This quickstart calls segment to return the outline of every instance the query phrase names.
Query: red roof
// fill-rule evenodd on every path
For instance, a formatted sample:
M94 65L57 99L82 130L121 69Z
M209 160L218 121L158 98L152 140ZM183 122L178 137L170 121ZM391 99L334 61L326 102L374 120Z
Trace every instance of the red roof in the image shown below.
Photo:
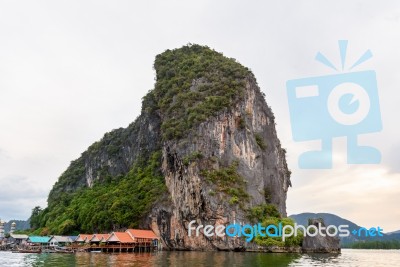
M104 238L106 240L109 238L110 234L96 234L96 237L100 240Z
M79 239L83 240L80 242L87 241L88 241L92 239L94 235L90 234L80 234L76 240L77 241Z
M128 229L126 232L130 234L133 238L153 239L158 239L158 238L154 233L152 230L146 230L132 229Z
M115 240L116 238L118 242L123 243L133 243L134 241L130 235L128 233L124 232L114 232L108 237L107 242L110 241L115 241L113 240L115 236Z
M95 234L91 239L91 241L94 241L96 239L97 241L101 241L104 237L104 240L107 240L110 236L110 234Z

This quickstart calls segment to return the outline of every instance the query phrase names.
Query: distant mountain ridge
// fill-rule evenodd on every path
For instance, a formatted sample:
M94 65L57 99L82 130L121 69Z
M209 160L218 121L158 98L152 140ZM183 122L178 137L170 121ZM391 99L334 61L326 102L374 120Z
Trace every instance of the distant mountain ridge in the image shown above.
M308 219L313 218L322 218L326 225L333 225L337 226L342 225L349 225L349 230L352 231L364 227L368 228L373 226L366 227L368 226L360 226L355 223L351 221L330 213L299 213L301 214L290 215L289 217L296 221L296 223L300 225L307 226L308 224ZM342 246L353 243L359 241L377 241L400 240L400 230L398 231L392 232L384 234L383 237L359 237L351 234L349 237L345 237L341 238Z
M400 234L400 230L396 230L398 231L395 231L387 233L387 235L398 234Z

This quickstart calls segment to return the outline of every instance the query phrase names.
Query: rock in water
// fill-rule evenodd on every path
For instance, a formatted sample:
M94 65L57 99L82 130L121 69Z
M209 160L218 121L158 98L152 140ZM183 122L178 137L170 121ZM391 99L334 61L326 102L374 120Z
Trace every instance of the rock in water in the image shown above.
M207 237L201 231L198 237L188 237L188 223L195 220L197 225L226 225L232 223L249 224L249 210L253 207L266 204L274 205L282 216L286 216L286 197L288 188L291 184L285 156L276 132L274 115L266 102L253 74L237 62L207 47L196 45L190 45L174 50L168 50L157 56L155 61L156 79L155 87L143 98L142 113L127 129L118 129L105 135L102 140L94 144L64 172L50 193L47 208L41 216L46 219L41 220L42 227L46 226L49 232L60 234L75 231L94 231L103 232L135 226L150 227L161 237L164 248L188 250L243 250L247 245L243 238ZM119 192L118 196L110 192Z
M313 237L307 235L303 240L302 248L303 252L308 253L340 253L341 251L340 244L340 240L338 236L331 237L327 235L325 230L322 230L321 233L326 236L323 236L319 234ZM325 227L324 220L320 218L318 219L309 219L309 225L313 225L317 227L317 228L321 227Z

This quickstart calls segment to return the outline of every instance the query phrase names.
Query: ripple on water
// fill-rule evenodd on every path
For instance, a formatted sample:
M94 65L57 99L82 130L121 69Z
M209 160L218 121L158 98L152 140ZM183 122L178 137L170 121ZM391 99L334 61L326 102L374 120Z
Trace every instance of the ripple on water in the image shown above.
M144 253L124 253L116 254L94 253L60 254L22 254L7 252L0 252L0 266L12 267L16 266L20 267L59 266L147 266L163 266L167 267L184 266L190 267L205 266L229 267L244 266L272 266L276 267L297 266L348 266L367 267L400 266L400 250L354 250L344 249L340 255L320 254L277 254L255 253L213 252L166 252Z

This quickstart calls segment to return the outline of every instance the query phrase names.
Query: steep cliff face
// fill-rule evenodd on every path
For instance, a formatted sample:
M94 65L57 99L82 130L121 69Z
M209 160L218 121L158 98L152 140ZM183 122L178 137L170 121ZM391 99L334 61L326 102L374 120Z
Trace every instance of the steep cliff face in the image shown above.
M199 224L224 225L235 222L246 223L250 221L249 214L252 208L264 205L274 205L282 216L286 216L286 196L290 181L290 173L286 164L285 155L276 133L273 113L266 103L252 73L235 61L206 47L192 45L165 52L156 58L155 66L157 77L156 87L143 98L142 113L135 122L125 129L118 129L105 135L101 141L95 143L75 161L59 179L50 193L48 202L49 206L43 213L42 227L57 224L52 218L59 214L70 223L62 228L50 227L52 232L93 229L98 231L115 230L134 225L152 228L162 239L164 247L172 249L204 249L237 250L247 246L242 239L226 238L188 237L187 224L194 219ZM114 219L116 212L110 212L115 203L99 205L100 212L107 218L106 222L93 220L92 225L101 222L102 227L83 227L83 212L77 199L84 199L86 192L94 191L106 184L110 190L123 191L125 187L118 186L128 182L141 196L132 196L132 208L146 196L152 201L137 214ZM150 198L144 188L156 180L158 176L163 177L164 189L153 192ZM143 170L154 165L151 175L145 176ZM153 163L157 152L161 153L159 165ZM78 211L71 211L71 205L76 205Z
M286 217L286 196L290 181L290 175L286 165L285 154L276 135L274 117L270 109L267 105L253 77L248 76L245 83L245 96L243 100L201 124L183 140L176 140L168 141L163 144L163 159L162 170L172 203L168 206L157 205L151 213L151 227L162 236L166 246L171 248L186 249L214 249L225 250L238 249L246 245L243 241L226 238L208 238L202 235L198 238L189 237L187 227L190 221L196 220L199 225L225 225L236 222L249 224L248 209L255 206L268 203L275 204L281 214ZM249 197L236 200L231 194L219 191L215 183L208 181L203 173L204 170L218 170L234 163L237 164L237 172L244 180L243 188ZM202 155L194 160L185 164L188 155Z
M160 129L160 118L157 114L143 111L141 115L130 125L126 128L120 128L108 133L99 141L93 144L76 160L72 162L70 167L63 173L51 190L48 201L50 205L57 202L63 195L72 193L82 188L91 188L95 182L101 183L108 179L114 179L118 180L129 172L135 162L141 159L148 159L153 152L160 150L161 146Z

